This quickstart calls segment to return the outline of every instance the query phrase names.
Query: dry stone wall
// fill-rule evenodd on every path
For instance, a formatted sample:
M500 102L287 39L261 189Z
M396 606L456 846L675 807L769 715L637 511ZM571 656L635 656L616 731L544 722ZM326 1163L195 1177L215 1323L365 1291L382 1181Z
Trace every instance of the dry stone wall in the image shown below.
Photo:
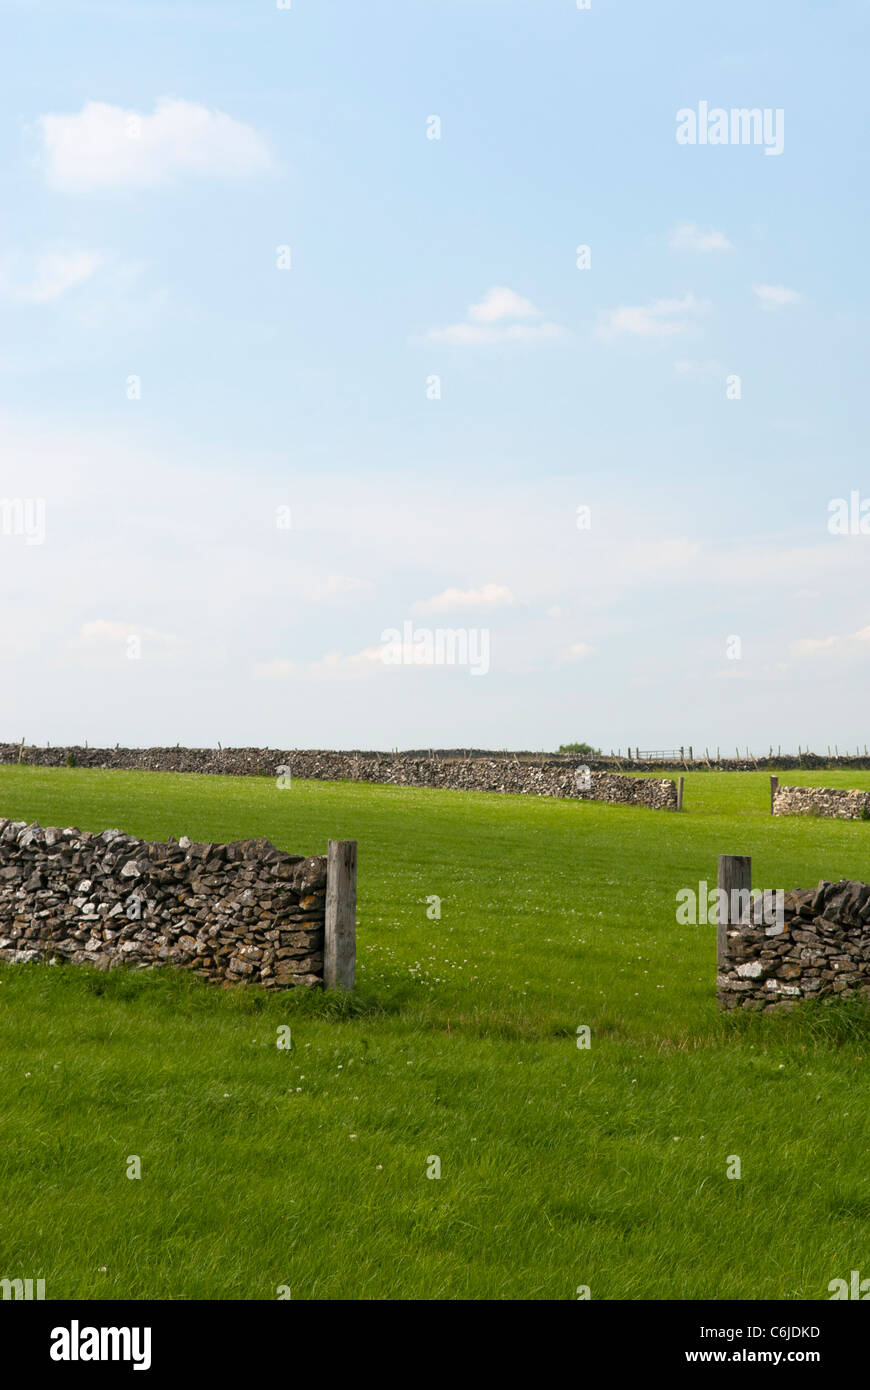
M74 828L58 829L0 819L0 960L87 963L106 970L122 964L142 968L167 964L186 968L207 979L225 983L246 981L274 989L323 983L327 857L301 857L282 852L263 838L227 844L193 843L187 838L160 843L145 842L113 828L94 835Z
M757 757L694 757L676 755L670 759L639 759L635 756L558 755L535 750L528 752L478 749L406 750L387 753L368 750L335 751L325 750L282 750L259 748L192 749L183 747L138 749L120 748L91 748L76 746L44 747L11 742L0 744L0 764L20 762L43 766L62 766L71 756L79 766L220 773L232 775L268 775L278 760L300 759L299 777L318 775L314 772L304 772L302 766L328 766L332 760L369 760L417 763L468 762L503 763L524 762L539 767L550 767L570 771L582 762L595 771L623 773L647 771L655 774L669 769L725 771L842 768L870 770L870 755L823 755L806 752Z
M859 995L870 1000L870 885L843 879L835 883L822 881L815 890L796 890L784 893L781 923L775 923L773 905L760 895L727 931L724 957L720 962L716 988L721 1008L768 1011L815 997Z
M352 780L408 786L513 793L604 801L675 810L678 800L673 779L628 777L610 771L594 770L588 761L578 757L532 760L509 757L454 757L352 752L251 749L123 749L39 748L0 744L0 763L20 762L31 765L92 767L242 775L277 776L279 768L289 768L291 779ZM578 777L578 768L589 768L589 775Z
M870 791L795 786L784 786L775 789L773 800L773 814L778 816L789 815L810 815L848 819L870 819Z

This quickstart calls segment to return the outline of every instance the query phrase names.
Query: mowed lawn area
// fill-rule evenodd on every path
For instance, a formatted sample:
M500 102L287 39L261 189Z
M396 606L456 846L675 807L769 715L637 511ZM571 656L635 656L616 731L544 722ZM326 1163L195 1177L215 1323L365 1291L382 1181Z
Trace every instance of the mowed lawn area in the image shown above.
M683 815L573 801L295 780L283 791L270 779L0 767L0 815L52 825L220 841L264 835L292 853L324 853L329 837L359 840L358 987L353 996L218 988L182 974L0 964L0 1277L44 1277L49 1298L274 1299L283 1285L295 1299L575 1299L584 1285L595 1299L827 1299L830 1280L870 1274L867 1062L870 1036L866 1005L806 1006L789 1016L721 1016L715 1004L715 927L676 924L676 891L716 880L717 854L751 854L756 887L806 887L843 876L870 881L870 823L769 817L768 774L689 773ZM870 773L780 773L781 783L870 787ZM276 1047L279 1026L291 1026L292 1050ZM577 1027L591 1027L591 1048L577 1048ZM130 1155L141 1158L141 1179L126 1177ZM733 1155L741 1160L742 1178L726 1177Z

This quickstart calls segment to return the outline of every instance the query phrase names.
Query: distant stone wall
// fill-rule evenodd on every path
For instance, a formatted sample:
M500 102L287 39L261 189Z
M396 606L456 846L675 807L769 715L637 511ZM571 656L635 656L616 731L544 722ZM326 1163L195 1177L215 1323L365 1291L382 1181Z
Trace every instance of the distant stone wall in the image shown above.
M824 755L807 752L756 757L689 756L691 750L669 759L642 759L626 755L552 754L542 751L516 751L469 749L426 749L379 752L368 750L282 750L258 748L195 749L183 747L138 749L120 748L44 747L19 743L0 743L0 764L17 762L45 766L62 766L71 755L79 766L87 766L243 775L268 775L276 760L302 759L297 775L315 777L316 773L302 771L302 764L327 765L332 759L418 763L468 762L511 763L518 761L537 766L571 770L581 763L596 771L618 773L646 771L657 774L669 769L725 771L842 768L870 770L870 755Z
M774 922L772 907L761 896L727 930L725 955L718 968L717 995L721 1008L766 1011L811 998L859 995L870 1000L870 885L843 879L835 883L822 881L815 890L796 890L785 893L782 927Z
M276 776L279 768L289 768L291 778L329 780L354 780L395 785L524 794L594 800L646 806L655 809L675 810L678 797L673 779L628 777L611 771L595 771L584 757L530 760L507 756L462 758L375 753L252 749L120 749L42 748L0 744L0 764L20 761L28 765L92 767L240 775ZM578 768L590 769L588 778L578 776Z
M847 819L870 819L870 792L858 790L836 789L795 786L784 786L774 790L773 815L811 815Z
M642 805L656 809L676 809L676 786L672 780L629 777L607 772L578 771L587 765L576 759L568 766L563 761L534 763L507 759L432 759L379 755L364 757L355 754L323 753L296 753L287 756L292 775L327 780L354 780L395 785L520 794Z
M160 843L145 842L111 828L96 835L73 828L58 829L0 819L0 960L87 963L106 970L122 964L142 968L167 964L186 968L207 979L224 983L255 982L269 989L323 984L327 857L301 857L281 852L263 838L227 844L192 843L186 838Z

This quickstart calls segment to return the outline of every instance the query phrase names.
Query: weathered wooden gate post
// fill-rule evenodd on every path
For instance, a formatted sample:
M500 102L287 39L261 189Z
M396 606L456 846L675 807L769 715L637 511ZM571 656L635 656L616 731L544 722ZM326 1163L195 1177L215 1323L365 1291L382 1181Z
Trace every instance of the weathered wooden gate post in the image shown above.
M353 989L355 980L357 841L330 841L328 845L324 956L324 983L326 988Z
M677 810L682 812L683 806L684 777L680 776L677 782Z
M779 785L777 776L771 774L770 779L770 812L772 816L774 812L775 795Z
M727 928L732 922L733 891L748 892L751 888L751 857L745 856L719 855L718 861L717 887L719 891L719 903L717 913L717 966L724 966L728 950ZM726 895L723 906L722 890Z

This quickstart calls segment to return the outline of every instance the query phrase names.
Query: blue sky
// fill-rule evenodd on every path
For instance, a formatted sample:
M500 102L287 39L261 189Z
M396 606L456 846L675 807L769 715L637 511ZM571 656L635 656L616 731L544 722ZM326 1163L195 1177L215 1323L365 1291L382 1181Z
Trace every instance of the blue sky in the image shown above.
M2 3L0 162L6 195L0 215L0 451L3 735L39 742L545 747L576 738L615 747L863 745L870 636L866 534L831 534L831 501L870 493L866 451L867 3L652 4L565 0L424 0L159 3ZM782 112L783 146L678 144L676 115L701 104ZM488 635L488 665L384 663L384 632L413 626ZM24 503L45 529L24 535ZM590 268L577 269L577 246L590 247Z

